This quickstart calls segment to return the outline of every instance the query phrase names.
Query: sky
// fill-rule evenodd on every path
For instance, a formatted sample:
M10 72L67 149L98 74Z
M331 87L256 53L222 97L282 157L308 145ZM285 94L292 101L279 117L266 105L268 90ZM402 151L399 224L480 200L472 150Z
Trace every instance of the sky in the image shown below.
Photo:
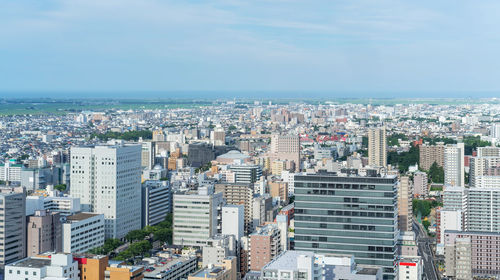
M500 96L500 1L453 1L329 0L325 1L265 0L240 1L236 0L193 1L143 0L0 0L0 96L49 96L78 97L129 94L139 97L143 95L180 96L187 92L199 92L215 96L222 92L229 96L234 92L244 93L250 97L255 93L314 96L375 97L449 97Z

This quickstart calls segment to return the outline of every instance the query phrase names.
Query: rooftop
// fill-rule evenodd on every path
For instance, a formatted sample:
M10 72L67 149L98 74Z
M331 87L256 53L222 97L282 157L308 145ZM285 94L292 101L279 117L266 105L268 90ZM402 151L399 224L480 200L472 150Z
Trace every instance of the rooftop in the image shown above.
M82 212L80 213L79 213L66 217L67 221L79 221L87 219L101 214L88 213Z
M275 270L293 270L297 269L297 260L299 256L306 256L314 258L315 254L313 252L307 251L285 251L285 252L280 255L280 256L275 258L265 266L264 265L263 271L264 269Z
M47 258L26 258L21 260L20 260L13 263L9 264L9 266L18 267L40 268L51 265L51 259Z
M154 265L146 265L144 275L149 277L150 278L163 278L164 275L168 274L170 270L187 262L192 260L192 259L196 257L177 256L175 256L165 261L162 261L160 258L158 263ZM146 271L151 268L154 270L150 271Z

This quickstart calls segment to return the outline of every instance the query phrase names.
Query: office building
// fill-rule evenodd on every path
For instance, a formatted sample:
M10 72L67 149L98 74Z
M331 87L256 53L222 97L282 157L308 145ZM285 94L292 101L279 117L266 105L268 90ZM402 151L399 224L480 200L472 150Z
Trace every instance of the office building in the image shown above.
M23 166L22 164L18 164L15 160L9 160L2 164L0 164L0 181L9 182L21 182L21 173Z
M71 196L79 198L83 211L104 214L105 220L105 238L123 238L129 231L141 228L141 201L137 198L141 198L141 146L134 144L125 144L121 142L109 143L110 145L73 147L71 149Z
M414 196L423 197L428 197L429 193L428 178L427 173L423 172L416 172L414 175L413 180L414 192Z
M168 181L162 181L157 180L153 181L145 181L142 185L142 227L150 225L155 225L165 220L167 214L172 212L172 192Z
M0 232L0 275L6 263L7 264L22 259L26 256L26 231L25 198L25 190L21 187L14 188L4 187L0 187L0 221L3 228Z
M249 235L250 241L250 269L252 270L259 271L269 262L275 257L281 253L281 236L280 231L277 224L268 224L261 227L257 227L256 231Z
M140 280L144 279L144 267L140 266L134 266L126 265L120 262L110 262L108 266L105 271L105 279L114 280Z
M252 227L253 225L252 232L258 226L262 226L265 222L274 220L273 214L272 197L267 194L262 196L258 195L254 195L253 198L252 221Z
M421 280L423 276L423 262L421 257L417 256L413 256L411 257L405 257L398 260L399 272L399 279L402 280Z
M23 259L10 264L5 267L5 280L49 280L53 279L78 280L80 279L78 265L77 261L73 260L73 256L70 254L53 254L49 256L33 257Z
M420 145L419 150L420 155L419 160L419 166L424 170L429 170L433 163L437 163L436 164L441 167L444 167L444 145L441 143L439 143L435 145L425 145L427 144Z
M202 190L198 193L178 193L174 194L173 203L173 244L183 246L190 246L201 247L206 244L206 240L219 232L220 219L222 207L224 202L222 193L214 193L208 189Z
M398 215L399 219L398 224L400 231L413 231L413 213L412 209L413 193L413 186L411 181L408 176L401 176L398 191Z
M244 227L245 223L244 222L245 210L244 205L227 205L222 207L222 235L233 235L238 242L244 235Z
M368 132L368 165L375 167L387 167L387 149L386 134L386 130L384 126L379 128L370 128Z
M396 176L372 177L347 177L337 176L327 173L295 175L295 249L312 251L323 254L333 253L353 255L357 264L377 265L383 268L384 279L393 279L397 276L396 257L396 248L398 232L398 216L397 201L398 181Z
M103 245L105 238L105 219L103 214L98 214L82 212L74 215L67 216L62 226L62 248L64 253L83 253L89 250Z
M33 216L28 216L27 225L27 257L35 256L42 253L49 252L62 252L62 232L61 217L59 213L44 210L40 210L35 212Z
M252 184L258 181L262 175L262 170L260 166L258 165L232 165L230 166L229 166L228 170L232 171L235 175L235 183L242 184Z
M280 135L274 134L271 138L271 157L276 160L283 160L287 162L287 169L291 170L296 172L300 170L300 139L298 135Z
M445 146L444 153L444 185L457 186L461 187L465 186L464 181L465 168L464 165L464 143L460 143L456 144L450 144Z
M233 184L227 183L220 184L215 184L215 192L221 193L228 204L237 205L244 205L244 232L249 233L253 231L252 219L253 205L252 201L254 192L253 184L247 184L237 183Z
M259 275L261 280L315 280L319 279L340 280L344 279L357 280L382 280L382 272L381 267L356 265L353 256L333 255L322 255L309 251L285 251L264 266Z
M156 145L156 143L152 141L142 141L144 142L140 142L141 146L141 167L144 169L152 169L155 165Z

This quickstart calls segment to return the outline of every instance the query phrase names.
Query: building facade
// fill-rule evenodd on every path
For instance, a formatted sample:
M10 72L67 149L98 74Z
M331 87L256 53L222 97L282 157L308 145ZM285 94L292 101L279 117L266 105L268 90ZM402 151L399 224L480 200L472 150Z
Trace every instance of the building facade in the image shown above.
M380 128L370 128L368 132L368 161L370 166L385 167L387 166L387 149L386 134L386 130L384 126Z
M0 233L0 275L5 265L14 261L22 259L26 256L26 231L25 198L25 190L21 187L16 188L2 187L0 189L0 225L4 226Z
M36 211L34 215L28 217L27 224L27 257L35 256L42 253L49 252L62 252L62 230L61 217L58 212L52 212L44 210Z

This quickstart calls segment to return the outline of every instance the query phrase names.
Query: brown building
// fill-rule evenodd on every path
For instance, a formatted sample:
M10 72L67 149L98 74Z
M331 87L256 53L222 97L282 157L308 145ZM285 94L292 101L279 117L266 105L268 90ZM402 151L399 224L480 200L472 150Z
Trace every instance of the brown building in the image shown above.
M52 212L44 210L39 211L35 211L34 215L28 217L27 226L27 256L29 257L50 251L55 252L62 252L62 225L60 219L60 213L56 212Z
M227 183L215 184L215 193L221 192L228 205L229 204L238 205L244 205L244 229L245 233L250 233L253 228L253 199L254 189L252 184Z
M177 170L177 157L172 157L172 156L168 158L168 170Z
M286 182L282 182L277 181L273 182L270 182L269 185L269 190L270 194L273 198L278 197L280 197L280 200L285 202L288 201L288 185Z
M438 166L443 167L444 165L444 146L443 144L431 145L427 145L423 144L425 145L420 145L420 160L419 164L421 169L425 170L429 170L433 163L436 162Z
M263 267L275 257L281 253L281 238L280 231L276 224L269 224L262 227L258 227L256 231L250 235L250 270L256 271L260 271Z
M222 265L216 265L212 268L204 268L194 273L188 277L188 280L203 280L207 279L220 280L237 280L238 278L237 262L237 258L233 256L224 259Z
M143 273L145 269L141 266L132 266L121 264L111 264L106 268L105 275L105 279L114 280L142 280L144 277Z
M410 180L408 176L402 176L400 180L398 191L398 220L399 218L398 224L399 230L404 232L407 231L412 231L412 226L413 218L412 209L413 187L412 181Z
M80 279L83 280L140 280L144 278L143 273L145 269L141 266L132 266L124 265L124 263L115 263L110 264L108 256L102 255L95 255L87 254L80 256L75 256L74 259L78 262L78 266L80 273Z
M283 160L287 162L287 168L293 171L300 171L300 139L298 135L288 135L284 136L280 135L273 135L271 138L271 157L276 160Z

